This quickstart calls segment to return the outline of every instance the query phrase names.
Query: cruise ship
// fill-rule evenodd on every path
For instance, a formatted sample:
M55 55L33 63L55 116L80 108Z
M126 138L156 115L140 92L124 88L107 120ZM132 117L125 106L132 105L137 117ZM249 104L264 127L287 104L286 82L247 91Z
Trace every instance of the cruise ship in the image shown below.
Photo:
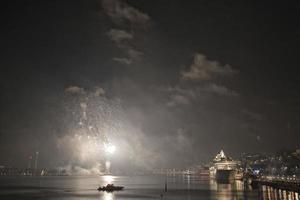
M233 180L241 179L243 178L243 174L242 170L239 169L240 163L239 161L236 161L229 157L225 155L224 151L222 149L221 152L218 154L216 156L213 160L212 166L210 168L210 177L214 179L222 181Z

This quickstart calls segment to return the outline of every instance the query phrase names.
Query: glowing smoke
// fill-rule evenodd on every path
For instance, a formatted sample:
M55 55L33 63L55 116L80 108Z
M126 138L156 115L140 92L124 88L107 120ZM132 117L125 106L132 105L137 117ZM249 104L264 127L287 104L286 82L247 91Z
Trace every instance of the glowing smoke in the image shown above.
M127 163L129 159L133 165L145 168L149 168L151 162L156 159L157 154L151 152L144 148L144 133L138 128L132 125L127 119L128 117L123 110L119 99L110 99L105 96L105 90L97 86L96 90L89 91L81 89L80 92L74 92L74 89L70 90L65 90L65 117L64 121L67 134L62 137L57 138L57 146L61 153L65 156L66 166L74 166L67 169L77 173L90 174L86 171L77 169L85 169L89 171L97 166L99 170L92 170L98 173L107 172L113 163L114 158L119 161L123 161ZM78 91L78 87L72 86Z

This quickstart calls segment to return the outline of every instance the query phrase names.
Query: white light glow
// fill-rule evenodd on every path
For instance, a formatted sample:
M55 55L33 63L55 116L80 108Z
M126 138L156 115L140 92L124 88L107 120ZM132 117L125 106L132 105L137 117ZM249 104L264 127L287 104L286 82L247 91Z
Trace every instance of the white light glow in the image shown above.
M115 146L111 144L108 144L104 146L105 148L105 152L110 154L114 154L116 150L116 147Z
M113 193L105 192L103 194L103 200L114 200L115 198Z
M107 176L103 176L105 183L106 184L112 184L114 181L114 177L109 175L105 175Z

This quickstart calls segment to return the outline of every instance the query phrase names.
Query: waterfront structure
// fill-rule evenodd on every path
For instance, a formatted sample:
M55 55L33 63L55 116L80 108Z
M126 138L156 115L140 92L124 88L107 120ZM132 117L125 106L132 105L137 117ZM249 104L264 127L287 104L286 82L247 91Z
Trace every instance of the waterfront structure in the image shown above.
M210 172L210 177L215 179L218 180L225 180L242 179L243 177L243 171L239 169L240 163L240 161L233 160L233 159L225 155L224 151L222 149L221 152L218 154L216 156L213 160L212 166L211 166L209 170Z
M40 152L36 151L35 158L35 166L34 167L36 171L38 167L38 161L39 153Z

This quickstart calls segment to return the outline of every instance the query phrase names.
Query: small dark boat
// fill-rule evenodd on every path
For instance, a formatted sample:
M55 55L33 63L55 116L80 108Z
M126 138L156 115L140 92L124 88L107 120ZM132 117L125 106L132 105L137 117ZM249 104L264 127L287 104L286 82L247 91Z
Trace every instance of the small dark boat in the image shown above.
M115 186L112 184L107 184L106 186L100 187L99 186L98 191L104 191L111 192L116 191L123 190L124 187L120 186Z

